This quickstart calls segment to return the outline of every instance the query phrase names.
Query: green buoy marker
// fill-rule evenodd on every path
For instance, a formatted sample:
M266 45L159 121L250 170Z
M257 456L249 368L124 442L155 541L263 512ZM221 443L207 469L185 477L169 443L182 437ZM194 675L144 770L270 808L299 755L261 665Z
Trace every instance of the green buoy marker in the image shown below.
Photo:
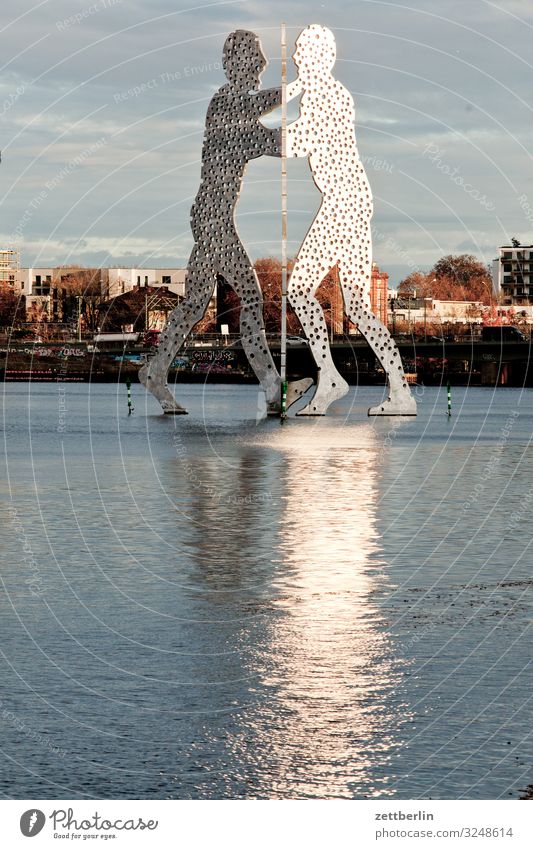
M282 422L286 418L287 398L288 383L285 379L282 383L281 404L281 416Z
M450 381L448 381L447 386L447 416L451 418L451 386Z
M131 381L128 377L126 383L127 388L128 404L128 416L131 415L134 410L134 407L132 406L131 387Z

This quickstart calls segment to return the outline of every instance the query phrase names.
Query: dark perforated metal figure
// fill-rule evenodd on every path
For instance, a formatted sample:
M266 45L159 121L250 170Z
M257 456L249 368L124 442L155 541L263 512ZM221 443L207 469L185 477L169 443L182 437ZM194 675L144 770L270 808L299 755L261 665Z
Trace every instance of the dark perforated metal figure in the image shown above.
M262 312L262 295L258 279L237 232L235 221L235 211L247 163L263 155L280 157L281 153L281 130L266 128L259 119L281 104L281 88L258 91L261 75L267 63L255 33L239 30L228 35L223 52L223 65L228 81L213 97L207 111L202 157L201 183L191 211L191 227L195 242L188 264L185 299L170 316L162 336L157 354L139 373L140 380L157 399L166 413L186 412L176 401L166 384L169 366L194 326L204 315L214 290L219 274L234 289L241 302L240 331L244 350L253 369L266 394L267 408L270 413L279 411L281 394L280 379L267 344ZM288 403L292 403L313 381L309 380L292 384Z

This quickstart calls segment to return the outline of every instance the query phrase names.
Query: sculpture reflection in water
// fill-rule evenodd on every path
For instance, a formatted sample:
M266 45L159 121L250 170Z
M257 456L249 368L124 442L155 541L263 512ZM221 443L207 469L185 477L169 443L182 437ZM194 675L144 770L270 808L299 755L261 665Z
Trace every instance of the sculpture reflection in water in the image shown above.
M233 762L241 763L250 793L274 798L383 796L395 770L391 762L401 743L401 727L405 707L394 702L393 690L397 689L402 677L401 665L394 653L374 595L387 588L387 579L381 567L379 531L376 524L378 501L377 481L378 443L371 426L314 429L310 434L288 430L257 443L282 451L284 473L280 482L281 514L275 511L278 536L275 552L280 566L269 589L268 626L243 669L255 682L259 705L243 713L230 743Z
M223 65L228 81L213 97L207 110L202 156L201 184L191 211L191 227L195 242L188 264L185 300L172 313L162 334L157 355L139 371L139 379L158 400L166 414L187 413L177 402L167 384L169 367L193 328L203 317L214 292L218 276L222 277L235 291L240 301L240 329L241 341L249 362L266 395L267 413L278 414L281 409L281 380L268 347L263 318L263 299L258 279L236 229L235 212L247 163L264 155L281 157L281 130L266 128L259 119L281 105L281 87L259 91L260 77L267 63L256 34L239 29L229 35L224 45ZM288 384L287 407L296 401L314 382L310 377ZM296 93L296 89L289 89L289 96Z

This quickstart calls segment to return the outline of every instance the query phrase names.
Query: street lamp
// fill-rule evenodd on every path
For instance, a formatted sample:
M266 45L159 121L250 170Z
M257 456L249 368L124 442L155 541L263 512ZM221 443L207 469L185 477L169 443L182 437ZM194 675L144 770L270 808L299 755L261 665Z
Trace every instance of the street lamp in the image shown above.
M430 298L424 297L424 341L427 342L427 302L433 300Z
M78 306L78 342L81 342L82 338L81 331L81 314L82 316L81 310L82 298L81 296L77 296Z

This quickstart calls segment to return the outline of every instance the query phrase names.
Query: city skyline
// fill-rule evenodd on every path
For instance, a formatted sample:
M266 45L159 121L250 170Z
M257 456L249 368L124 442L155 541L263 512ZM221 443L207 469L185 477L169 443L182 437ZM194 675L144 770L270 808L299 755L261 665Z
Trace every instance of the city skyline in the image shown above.
M483 0L459 7L450 0L408 6L394 2L271 3L265 8L254 0L201 4L193 8L163 0L145 6L131 0L105 0L74 6L62 0L22 6L6 0L3 33L6 57L1 77L0 119L2 158L2 247L19 246L24 267L68 264L184 267L190 250L189 209L198 185L205 110L212 94L224 81L220 53L226 33L239 27L257 32L270 63L262 78L264 87L279 83L279 22L287 20L289 51L301 27L316 21L333 28L339 45L336 73L355 98L358 144L375 196L373 229L375 259L394 285L411 270L426 269L445 253L474 253L488 264L512 235L531 243L533 197L532 136L527 73L533 10L520 2L507 2L505 8ZM239 230L252 258L280 255L279 162L271 158L250 164L237 213ZM289 252L295 254L319 202L305 161L289 162ZM268 123L280 123L278 113Z

